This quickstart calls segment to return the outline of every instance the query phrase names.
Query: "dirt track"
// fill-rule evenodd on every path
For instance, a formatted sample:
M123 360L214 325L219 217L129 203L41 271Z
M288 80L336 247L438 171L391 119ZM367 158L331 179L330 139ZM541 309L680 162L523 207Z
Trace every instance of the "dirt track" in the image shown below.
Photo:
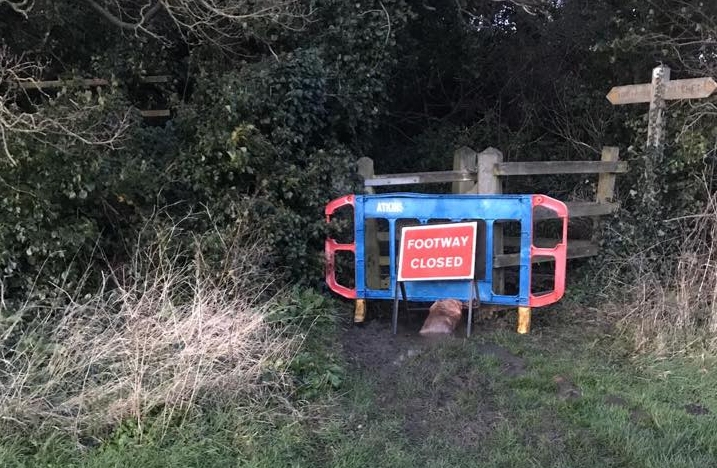
M344 334L344 351L353 371L369 379L380 392L375 401L380 412L390 412L404 419L404 432L411 441L417 441L432 437L437 437L454 445L476 447L491 430L496 422L504 418L494 403L495 394L490 376L474 363L482 358L497 360L502 373L508 378L523 375L525 368L524 360L497 344L479 343L481 330L468 342L465 338L465 323L451 336L428 338L418 335L425 314L413 314L413 320L400 320L398 335L392 336L389 320L374 319L361 326L350 327Z

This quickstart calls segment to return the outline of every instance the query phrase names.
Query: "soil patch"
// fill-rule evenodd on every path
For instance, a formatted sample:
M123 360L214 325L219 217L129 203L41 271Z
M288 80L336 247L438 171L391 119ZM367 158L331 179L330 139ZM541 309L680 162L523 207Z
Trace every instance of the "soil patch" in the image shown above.
M343 348L352 371L364 378L372 380L376 389L381 389L374 402L378 414L393 414L403 419L404 434L413 442L421 442L432 437L462 447L478 447L491 432L498 422L506 418L495 403L495 390L490 373L475 362L475 352L497 358L503 374L511 378L525 374L525 362L505 348L494 344L478 344L465 347L464 328L459 328L453 335L428 337L418 335L422 321L419 317L413 321L400 322L398 335L392 335L389 320L371 320L360 326L353 326L345 331Z
M521 358L513 354L507 349L499 345L487 343L479 345L478 348L480 352L486 355L491 355L497 358L501 363L502 372L509 377L517 377L525 374L525 361Z
M691 403L684 406L685 410L688 414L695 415L706 415L710 413L709 409L701 405L695 403Z
M627 401L622 397L617 395L612 394L605 397L605 403L611 406L615 406L623 408L629 408L629 405Z

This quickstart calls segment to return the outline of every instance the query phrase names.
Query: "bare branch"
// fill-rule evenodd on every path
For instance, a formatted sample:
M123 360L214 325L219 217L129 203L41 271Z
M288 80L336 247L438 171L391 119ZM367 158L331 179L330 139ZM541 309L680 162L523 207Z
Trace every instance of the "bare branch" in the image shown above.
M302 0L263 0L259 2L252 0L112 0L83 0L101 15L105 20L122 29L147 34L158 40L167 41L162 28L150 26L150 21L161 12L162 19L174 25L181 36L187 41L198 40L202 42L216 45L226 50L249 35L261 36L259 23L291 30L302 30L309 21L313 10L304 6Z
M285 29L298 30L302 29L309 20L312 11L305 11L299 0L265 0L261 2L217 0L159 0L163 5L166 12L180 30L189 32L206 41L217 44L238 39L251 33L251 22L263 21Z
M143 25L155 15L162 7L162 3L158 1L152 5L151 2L142 7L140 17L138 21L133 23L125 22L97 3L93 0L84 0L88 3L97 11L109 21L113 24L123 29L134 30L142 29Z
M20 100L32 102L27 93L31 90L40 93L45 100L50 98L39 86L31 87L38 83L44 69L43 64L26 60L10 53L6 47L0 47L0 150L11 164L16 165L17 161L13 154L12 141L16 138L32 138L50 144L59 136L84 144L116 148L121 142L130 124L130 109L116 115L108 114L100 120L89 118L92 114L101 110L100 103L92 103L89 98L87 102L77 103L70 99L60 112L55 112L51 106L38 106L29 111L19 106Z
M28 14L34 5L34 0L0 0L0 7L4 4L8 4L14 11L22 15L27 18Z

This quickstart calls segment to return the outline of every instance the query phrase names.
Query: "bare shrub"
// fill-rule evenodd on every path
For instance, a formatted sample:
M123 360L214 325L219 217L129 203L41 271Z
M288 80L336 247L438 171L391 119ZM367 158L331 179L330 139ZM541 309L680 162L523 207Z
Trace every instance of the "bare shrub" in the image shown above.
M216 232L195 240L193 249L179 248L173 238L184 234L176 227L156 231L153 245L138 250L131 265L107 275L102 289L92 296L73 301L62 310L50 310L17 340L8 328L1 337L2 357L0 364L0 426L10 424L35 429L54 427L74 434L110 427L127 418L135 419L140 430L149 414L167 424L182 418L201 402L247 402L289 389L285 368L295 350L295 342L267 323L266 314L279 305L281 297L271 291L270 276L260 270L264 255L256 242L247 241L244 228L238 235L228 237ZM214 262L205 257L208 251L217 257Z
M299 0L264 0L260 2L241 0L159 0L152 2L133 0L105 1L85 0L91 7L114 26L137 33L143 33L161 40L167 40L164 34L160 33L162 20L169 20L183 36L185 40L198 40L203 43L216 45L228 52L242 39L257 33L262 28L261 23L289 30L302 30L310 20L313 11Z
M631 266L640 280L630 285L624 285L628 292L627 303L611 304L611 315L618 317L621 328L633 337L637 351L650 351L662 354L684 353L695 351L717 352L717 194L710 194L702 214L665 221L683 223L685 235L679 255L674 260L673 266L666 276L655 270L654 266L644 258L643 252L630 259Z

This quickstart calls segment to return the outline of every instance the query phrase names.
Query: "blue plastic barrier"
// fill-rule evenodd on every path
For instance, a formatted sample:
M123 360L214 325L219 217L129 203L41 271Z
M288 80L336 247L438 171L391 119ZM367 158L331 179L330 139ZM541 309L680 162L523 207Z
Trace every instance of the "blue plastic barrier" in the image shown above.
M354 211L354 243L341 244L332 239L327 239L325 248L326 262L326 282L332 290L346 298L361 299L395 299L398 285L396 281L398 245L396 230L396 222L401 219L418 220L422 225L437 219L453 222L480 220L485 223L485 264L483 270L486 277L474 279L481 303L514 306L538 307L555 302L564 294L567 241L567 207L562 202L543 195L432 195L408 193L375 195L350 195L334 200L327 205L325 212L328 223L336 210L345 206L352 206ZM518 295L495 294L492 282L493 260L493 234L495 221L518 221L520 225L520 258L518 288ZM367 287L365 277L365 225L367 219L383 219L388 222L389 256L389 287L385 289L372 289ZM472 297L473 280L453 280L449 281L414 281L404 283L407 300L420 301L433 301L445 298L454 298L468 302ZM539 248L532 245L532 236L534 209L539 206L553 210L562 221L562 240L553 248ZM555 258L555 274L553 291L545 294L532 295L530 282L533 256L550 257ZM355 253L355 284L353 288L337 284L335 268L335 254L340 251L349 251Z

